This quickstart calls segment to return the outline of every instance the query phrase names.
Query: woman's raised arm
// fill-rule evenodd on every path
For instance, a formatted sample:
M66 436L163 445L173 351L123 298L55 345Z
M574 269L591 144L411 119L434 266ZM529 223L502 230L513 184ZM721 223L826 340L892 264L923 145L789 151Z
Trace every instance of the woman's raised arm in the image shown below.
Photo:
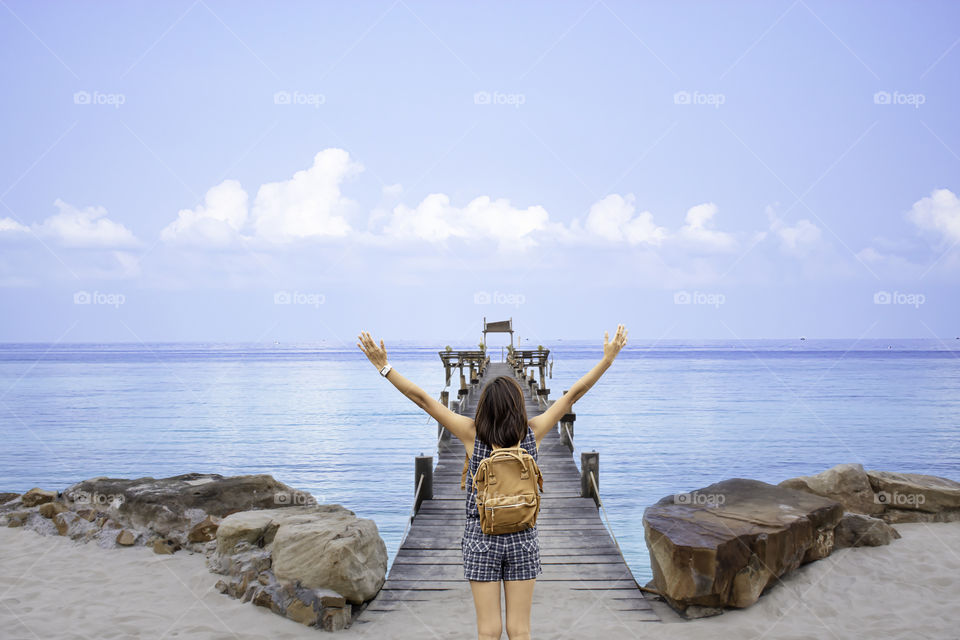
M609 338L609 331L605 332L603 348L604 354L600 362L579 380L562 396L552 404L541 414L529 420L529 424L534 432L538 445L542 439L565 414L569 412L573 404L583 396L612 364L619 352L627 341L627 331L623 324L619 324L612 342Z
M468 442L472 445L475 434L475 428L473 420L452 411L435 399L414 383L403 376L396 369L391 367L385 377L405 396L431 416L463 442ZM382 370L388 363L386 350L382 338L378 346L368 332L361 331L357 345L361 349L378 371Z

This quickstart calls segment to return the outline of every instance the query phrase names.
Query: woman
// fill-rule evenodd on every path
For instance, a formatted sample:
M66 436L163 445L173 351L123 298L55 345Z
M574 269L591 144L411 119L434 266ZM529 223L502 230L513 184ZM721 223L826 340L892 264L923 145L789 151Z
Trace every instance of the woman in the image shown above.
M492 449L517 446L518 441L535 459L541 440L596 382L609 367L627 340L627 330L620 324L612 341L605 331L602 360L542 413L528 420L522 390L515 378L503 376L495 378L483 387L474 419L453 412L389 366L383 340L377 345L368 332L361 332L358 345L368 358L395 387L458 438L463 444L470 460L466 502L467 520L461 543L465 577L470 583L477 615L478 637L482 640L500 638L502 630L500 595L501 580L506 601L506 628L510 640L530 639L530 612L536 576L542 572L536 527L518 532L489 536L480 530L478 512L470 486L480 461L491 454Z

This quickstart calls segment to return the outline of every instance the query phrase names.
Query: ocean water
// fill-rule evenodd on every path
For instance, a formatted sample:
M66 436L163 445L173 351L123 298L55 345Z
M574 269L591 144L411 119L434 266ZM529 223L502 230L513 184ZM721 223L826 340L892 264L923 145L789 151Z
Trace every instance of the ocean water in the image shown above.
M234 474L266 473L325 502L337 502L376 523L393 561L412 506L414 455L435 453L437 425L383 379L358 350L310 344L275 345L213 344L7 344L0 347L0 491L24 491L35 486L57 490L90 476L162 477L191 472ZM612 528L638 581L651 578L641 519L644 508L667 494L691 490L734 476L775 483L788 477L816 473L841 462L859 462L867 468L960 477L960 341L914 340L795 340L660 342L633 340L596 386L575 407L576 461L582 451L600 451L600 489ZM399 371L435 396L445 387L436 343L392 345L389 360ZM590 369L602 354L599 343L559 340L549 345L554 361L550 387L555 397Z

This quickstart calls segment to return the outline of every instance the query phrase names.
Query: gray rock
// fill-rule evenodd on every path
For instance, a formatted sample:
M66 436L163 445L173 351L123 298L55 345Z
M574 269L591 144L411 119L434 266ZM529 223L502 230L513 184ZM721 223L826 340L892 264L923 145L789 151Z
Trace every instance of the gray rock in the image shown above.
M821 473L811 476L802 476L782 481L778 486L803 491L831 499L841 503L846 511L865 514L878 514L884 511L884 506L876 501L874 492L867 474L861 464L839 464Z
M889 544L892 540L901 538L900 534L891 526L881 519L861 514L846 512L843 516L834 531L834 535L836 548L867 546L880 546Z

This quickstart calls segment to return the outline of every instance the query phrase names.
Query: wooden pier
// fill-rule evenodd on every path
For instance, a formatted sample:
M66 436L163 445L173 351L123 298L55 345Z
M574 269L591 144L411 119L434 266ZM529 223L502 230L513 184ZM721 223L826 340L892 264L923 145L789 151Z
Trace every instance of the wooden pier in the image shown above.
M587 471L583 476L572 458L573 414L568 414L541 442L537 458L544 477L544 490L538 523L543 571L535 586L532 619L535 637L537 616L569 616L571 637L584 637L588 630L610 629L611 618L624 627L636 630L636 624L660 621L639 588L616 543L600 516L597 453L583 453L581 466ZM432 455L418 458L414 481L419 490L411 523L380 593L361 613L353 626L365 627L372 622L387 622L395 610L406 609L429 629L429 622L439 609L429 607L438 600L460 604L459 612L468 616L473 609L469 583L464 579L460 544L465 522L465 492L459 489L465 451L459 440L441 428L438 439L439 460L432 469ZM463 415L474 416L484 383L499 376L513 376L524 390L528 418L540 414L549 404L547 388L536 380L537 360L529 352L512 352L508 363L481 362L468 376L461 375L461 391L449 405ZM577 602L574 611L554 612L551 603ZM449 371L450 351L442 358ZM473 619L467 619L465 628L472 628ZM440 400L446 402L449 397L445 391ZM446 615L456 615L448 607Z

